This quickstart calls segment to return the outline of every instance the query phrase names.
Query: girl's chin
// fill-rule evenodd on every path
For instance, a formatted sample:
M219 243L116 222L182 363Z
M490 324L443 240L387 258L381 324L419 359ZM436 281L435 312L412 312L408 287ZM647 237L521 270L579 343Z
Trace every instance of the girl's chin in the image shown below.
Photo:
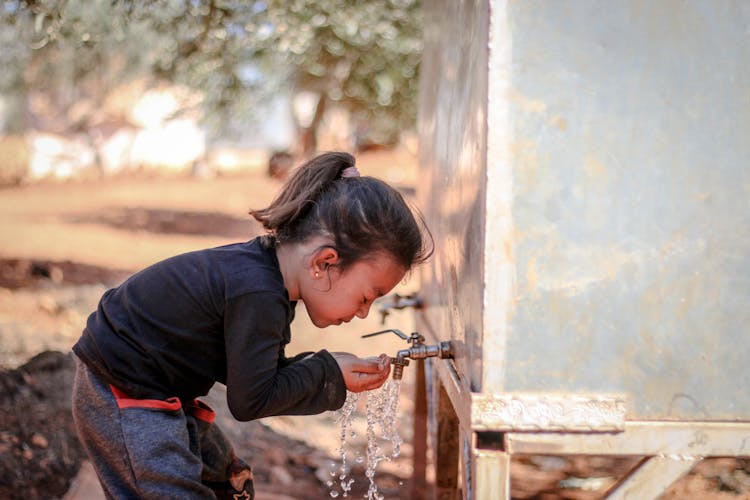
M341 323L340 321L325 320L319 319L313 319L311 318L312 323L318 328L325 328L329 326L337 325Z

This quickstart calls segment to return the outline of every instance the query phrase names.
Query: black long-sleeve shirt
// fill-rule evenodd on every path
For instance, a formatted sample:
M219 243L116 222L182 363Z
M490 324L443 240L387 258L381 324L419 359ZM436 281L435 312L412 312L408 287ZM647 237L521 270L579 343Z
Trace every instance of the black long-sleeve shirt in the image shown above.
M121 285L105 293L73 350L95 373L135 398L161 399L176 396L185 401L206 394L216 381L226 384L229 409L237 420L250 420L272 415L295 414L314 414L339 408L344 402L346 390L342 374L334 358L325 349L314 354L287 359L283 349L290 340L290 327L296 303L289 300L274 249L264 247L257 238L248 242L182 254L155 264L132 276Z

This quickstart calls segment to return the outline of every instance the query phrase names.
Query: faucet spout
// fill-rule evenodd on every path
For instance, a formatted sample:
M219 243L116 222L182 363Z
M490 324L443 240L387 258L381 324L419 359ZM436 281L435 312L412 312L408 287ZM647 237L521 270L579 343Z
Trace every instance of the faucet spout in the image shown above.
M454 357L453 347L450 341L442 341L433 345L424 345L425 337L414 331L409 337L399 330L395 329L388 329L364 335L363 338L379 335L387 332L391 332L403 339L411 343L411 347L404 349L398 351L395 357L390 358L393 369L393 379L400 380L403 374L403 367L409 365L409 359L423 359L431 357L437 357L441 359L452 358Z
M393 380L401 380L403 376L403 371L404 367L409 365L409 360L402 356L398 355L395 358L391 357L391 364L393 367L393 374L392 376Z

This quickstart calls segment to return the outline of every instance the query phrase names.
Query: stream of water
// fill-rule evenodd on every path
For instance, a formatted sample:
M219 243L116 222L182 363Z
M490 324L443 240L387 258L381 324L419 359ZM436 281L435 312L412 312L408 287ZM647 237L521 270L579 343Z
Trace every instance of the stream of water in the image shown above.
M384 460L392 460L398 456L403 441L398 432L398 408L400 392L400 380L388 380L380 389L363 393L366 399L365 414L367 425L366 435L367 439L366 457L360 455L353 457L356 463L366 462L366 470L365 474L369 481L367 496L368 500L384 500L384 496L379 492L375 479L377 465ZM341 428L339 454L341 461L337 471L332 473L339 480L337 485L329 480L330 496L335 499L340 496L347 497L351 490L354 479L349 476L351 468L351 458L348 452L347 439L356 437L352 427L361 394L348 392L344 405L338 412L338 420Z

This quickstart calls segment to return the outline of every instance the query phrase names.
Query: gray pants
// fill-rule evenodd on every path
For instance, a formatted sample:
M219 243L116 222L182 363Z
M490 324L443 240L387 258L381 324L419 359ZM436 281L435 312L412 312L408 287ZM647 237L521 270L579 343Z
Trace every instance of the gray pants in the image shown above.
M165 400L138 400L130 398L116 388L108 385L76 358L77 365L73 394L73 415L78 435L92 462L107 498L124 499L178 499L231 498L238 493L240 498L253 499L252 472L246 464L237 458L227 440L213 421L215 415L209 407L197 400L185 404L175 397Z

